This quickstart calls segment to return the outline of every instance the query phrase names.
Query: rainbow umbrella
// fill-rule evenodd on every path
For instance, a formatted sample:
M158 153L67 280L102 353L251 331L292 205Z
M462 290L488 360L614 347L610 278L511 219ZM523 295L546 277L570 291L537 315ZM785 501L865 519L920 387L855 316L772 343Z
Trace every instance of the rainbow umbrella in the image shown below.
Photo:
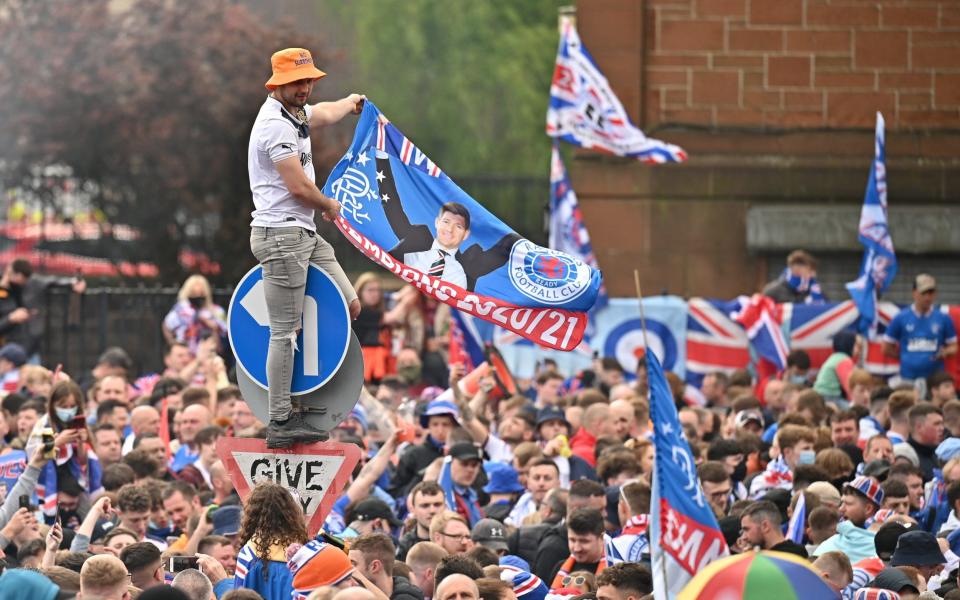
M678 595L676 600L835 600L839 595L828 586L810 566L809 562L794 554L766 552L751 552L732 556L713 562L695 576Z

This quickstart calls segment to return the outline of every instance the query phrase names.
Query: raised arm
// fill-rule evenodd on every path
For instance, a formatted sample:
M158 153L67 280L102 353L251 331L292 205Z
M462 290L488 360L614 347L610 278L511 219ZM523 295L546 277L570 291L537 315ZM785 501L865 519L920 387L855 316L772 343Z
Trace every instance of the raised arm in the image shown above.
M362 110L363 102L366 96L354 93L346 97L339 100L318 103L311 106L310 126L320 126L332 124L338 122L349 114L357 114Z
M351 503L368 496L372 485L377 481L388 466L391 458L397 447L400 430L398 429L386 440L377 453L361 470L356 479L347 489L347 495Z

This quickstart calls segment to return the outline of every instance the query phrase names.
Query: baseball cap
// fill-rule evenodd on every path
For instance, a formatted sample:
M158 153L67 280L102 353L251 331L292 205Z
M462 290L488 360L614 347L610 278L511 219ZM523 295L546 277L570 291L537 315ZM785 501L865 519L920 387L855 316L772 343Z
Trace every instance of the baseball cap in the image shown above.
M879 483L875 478L864 476L859 476L844 486L845 491L850 489L858 493L879 507L883 505L884 493Z
M838 506L842 499L840 494L836 487L830 483L825 481L817 481L809 485L805 491L814 494L820 499L821 503L833 506Z
M747 409L738 412L735 418L735 425L739 428L744 426L751 421L758 423L762 429L764 426L764 419L762 414L759 410L753 409Z
M230 536L235 535L239 533L242 511L240 507L235 505L221 506L213 512L211 519L213 527L213 535Z
M19 367L26 363L27 359L27 356L25 351L21 345L14 343L9 343L0 348L0 358L11 362L15 367Z
M919 592L916 587L913 581L902 571L893 567L887 567L880 571L873 581L869 583L869 587L889 590L895 592L901 592L906 588L915 593Z
M308 50L301 48L288 48L274 53L271 58L272 76L264 85L268 90L272 90L281 85L304 79L320 79L327 74L315 67L312 56Z
M471 536L473 541L494 551L507 551L508 547L505 534L506 528L500 521L489 518L485 518L479 520L474 526L471 532Z
M879 558L885 561L889 561L895 551L899 537L911 530L908 526L898 522L890 522L885 524L877 530L874 540L875 549Z
M392 527L398 527L403 523L396 517L390 507L381 499L372 497L368 497L356 503L348 512L346 516L346 523L349 524L355 521L369 521L379 518L387 520Z
M928 274L920 274L916 276L913 285L913 289L918 292L922 293L936 289L936 281L934 277Z
M880 481L885 481L891 465L888 461L881 459L877 459L864 464L863 475L870 477L873 477Z
M448 453L451 457L462 461L473 460L483 461L482 449L470 442L460 442L453 445L450 449Z

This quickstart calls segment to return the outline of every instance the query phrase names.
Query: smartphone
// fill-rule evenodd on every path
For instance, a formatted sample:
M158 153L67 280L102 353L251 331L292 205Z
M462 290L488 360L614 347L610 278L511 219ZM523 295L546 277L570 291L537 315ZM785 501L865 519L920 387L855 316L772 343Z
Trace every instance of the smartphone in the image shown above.
M86 426L86 417L82 415L78 415L73 418L67 426L68 428L73 429L84 429Z
M51 459L55 457L55 452L54 448L55 440L53 429L49 428L44 428L41 434L42 436L43 450L45 458Z
M167 572L177 573L187 569L197 569L199 564L197 555L191 556L173 556L169 557Z
M19 495L19 508L24 509L31 510L30 496L26 494Z

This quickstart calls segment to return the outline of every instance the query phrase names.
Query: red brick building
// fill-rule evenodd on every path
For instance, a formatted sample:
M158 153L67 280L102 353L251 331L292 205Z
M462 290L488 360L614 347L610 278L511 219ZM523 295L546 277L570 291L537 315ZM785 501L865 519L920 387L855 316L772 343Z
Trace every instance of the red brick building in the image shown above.
M572 167L573 180L612 295L633 294L632 269L640 268L645 291L723 297L752 292L783 268L783 258L793 247L805 247L821 258L820 277L831 298L846 298L842 283L855 278L862 253L855 232L872 154L875 111L882 111L887 123L887 158L891 230L901 264L890 299L906 300L912 275L927 270L941 280L941 300L960 302L960 87L960 0L579 0L576 20L582 38L636 123L649 135L682 145L691 158L683 165L651 166L580 151Z

